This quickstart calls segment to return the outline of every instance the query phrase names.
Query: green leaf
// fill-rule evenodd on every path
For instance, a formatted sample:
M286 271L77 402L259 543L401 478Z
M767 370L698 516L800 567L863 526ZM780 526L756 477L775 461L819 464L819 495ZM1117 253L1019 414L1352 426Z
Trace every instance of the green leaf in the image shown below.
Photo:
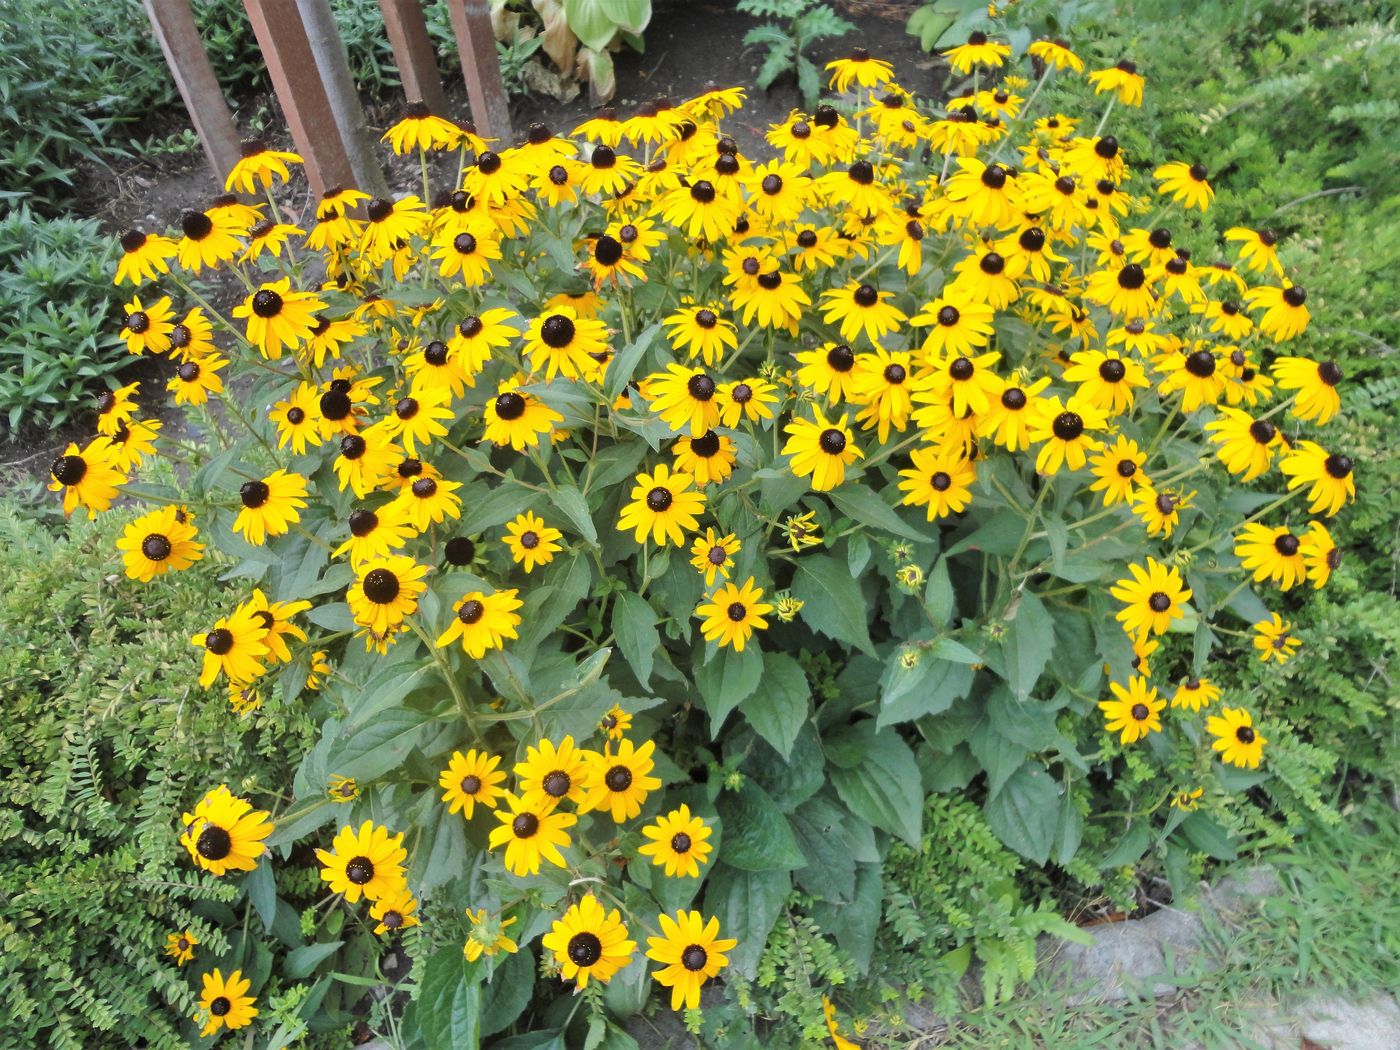
M923 600L933 624L939 627L945 626L949 623L956 608L956 599L949 575L947 556L938 559L929 573Z
M1007 617L1005 637L1002 644L1007 682L1018 699L1026 700L1054 651L1054 624L1041 601L1033 592L1023 591Z
M516 1020L529 1004L535 985L535 964L530 948L522 946L520 951L508 955L497 965L489 985L482 988L482 1007L480 1023L480 1035L484 1038L502 1031Z
M423 726L432 719L426 713L408 708L399 708L383 712L375 720L352 733L344 733L332 746L327 765L333 773L362 781L369 781L399 766L419 737Z
M620 348L608 364L604 382L604 391L609 402L615 400L635 375L637 368L645 354L650 348L661 326L659 322L649 326L635 336L632 343Z
M1216 859L1230 861L1237 859L1238 854L1225 829L1211 817L1204 813L1197 812L1191 814L1182 822L1180 830L1194 848Z
M922 653L918 664L912 669L905 670L897 656L889 659L882 683L877 729L944 712L959 698L966 695L972 684L974 673L970 666L937 658L933 653Z
M1009 556L1015 552L1026 527L1025 519L1015 511L1008 509L997 511L966 536L947 549L947 556L953 556L969 550Z
M271 865L266 862L257 865L244 882L249 900L257 911L266 931L270 932L277 915L277 900L274 876Z
M874 650L868 631L867 616L869 608L856 581L847 567L830 555L804 557L800 562L791 587L793 595L805 603L801 616L813 629L842 644L852 645L873 656Z
M292 980L301 980L309 977L319 964L333 954L343 945L344 941L337 941L315 943L298 948L288 953L283 962L283 973Z
M468 978L466 965L460 945L450 944L428 958L419 986L419 995L415 1015L427 1050L455 1050L478 1047L480 1042L480 981Z
M808 800L791 815L790 822L808 864L794 873L798 885L818 899L841 905L850 902L855 892L855 858L845 830L846 813L833 801L819 794Z
M742 653L729 647L719 648L695 669L695 682L705 709L711 719L711 734L716 737L729 713L756 690L762 677L764 665L762 654L755 645L748 645Z
M875 730L873 723L865 722L835 736L863 736L867 738L864 755L859 764L849 768L832 767L831 780L842 800L852 812L875 826L901 838L916 849L920 841L924 799L919 771L912 752L900 736L892 729Z
M855 522L918 542L936 542L933 538L906 524L891 507L871 489L862 485L850 485L832 490L826 494L840 511Z
M786 760L801 729L809 716L810 700L810 687L803 669L794 658L784 653L762 653L762 687L742 705L742 713L757 732Z
M632 33L640 33L650 19L650 0L564 0L565 17L569 28L585 46L600 52L606 49L620 28Z
M642 686L647 688L653 669L655 652L662 645L656 626L658 617L646 599L631 591L620 591L616 593L612 619L612 629L624 656Z
M730 867L748 871L789 870L805 866L807 862L800 849L789 823L769 794L753 780L748 780L736 791L724 791L716 801L717 812L722 822L724 835L720 857Z
M851 958L859 972L863 975L869 972L882 910L883 884L880 866L876 864L858 864L853 899L848 903L841 906L818 900L812 907L812 915L822 930L831 936Z
M968 740L969 748L987 774L989 799L996 797L1008 780L1021 766L1027 754L1026 748L1001 733L994 720L984 718L973 731Z
M1038 763L1027 762L1008 778L1002 790L985 804L984 809L990 827L1004 844L1037 864L1045 864L1054 843L1058 819L1059 793L1054 782Z
M706 881L705 913L719 918L722 937L738 939L736 947L728 953L730 964L736 973L751 980L756 977L757 965L768 937L782 910L790 889L790 875L785 871L742 871L721 863L715 866Z
M551 490L550 497L554 504L569 520L574 526L577 532L591 545L596 547L598 540L597 533L584 496L576 487L564 485Z

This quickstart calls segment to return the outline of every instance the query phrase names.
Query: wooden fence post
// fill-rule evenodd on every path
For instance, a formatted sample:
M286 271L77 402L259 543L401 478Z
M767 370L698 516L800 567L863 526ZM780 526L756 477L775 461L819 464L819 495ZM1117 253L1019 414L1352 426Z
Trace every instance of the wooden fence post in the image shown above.
M243 0L297 151L303 158L313 194L318 198L330 187L354 185L355 176L297 6L289 0Z
M387 33L401 78L406 102L422 101L433 115L445 118L449 117L447 100L438 71L436 51L428 32L420 0L379 0Z
M494 34L486 0L446 0L451 17L471 109L471 114L478 133L486 137L499 139L502 147L511 145L512 133L508 103L501 78Z
M224 178L240 158L239 137L233 118L199 35L189 0L143 0L146 12L217 182L222 186Z
M296 0L308 38L355 180L355 187L375 197L388 196L388 188L376 152L374 137L367 124L358 93L329 0Z

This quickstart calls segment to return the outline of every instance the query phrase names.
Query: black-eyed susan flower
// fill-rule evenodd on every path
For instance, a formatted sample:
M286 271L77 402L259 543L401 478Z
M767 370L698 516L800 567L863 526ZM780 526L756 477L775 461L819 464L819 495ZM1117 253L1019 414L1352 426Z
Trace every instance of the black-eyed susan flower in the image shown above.
M1281 278L1283 274L1283 268L1277 254L1277 246L1279 238L1274 232L1268 229L1257 231L1238 226L1227 229L1224 236L1226 240L1239 243L1241 259L1246 267L1257 272L1271 271Z
M229 682L228 687L228 703L233 714L242 717L249 715L261 707L263 702L261 692L252 684L237 684Z
M1200 800L1204 793L1204 788L1197 787L1189 790L1184 789L1175 793L1172 797L1171 807L1184 812L1193 812L1199 808Z
M269 813L255 810L249 800L233 795L226 785L220 785L203 796L191 813L182 814L183 831L179 840L197 866L219 877L230 871L253 871L259 858L268 851L264 841L274 830Z
M332 850L316 849L316 855L321 865L321 880L329 884L330 892L343 894L347 902L356 904L362 897L373 902L396 896L404 890L404 865L408 854L402 845L403 835L391 833L387 828L366 819L358 829L346 824L337 833L332 842Z
M1316 442L1303 440L1297 443L1283 457L1280 463L1280 471L1288 477L1288 490L1292 491L1308 486L1309 512L1334 516L1349 500L1354 502L1356 494L1352 459L1344 454L1330 453Z
M424 532L432 525L461 517L461 498L457 493L463 483L423 474L401 488L399 494L390 505L396 513L401 514L419 533Z
M736 939L720 938L719 919L712 917L707 921L700 912L680 910L673 917L663 914L658 917L662 937L648 937L647 958L664 965L662 970L652 972L654 979L663 986L671 988L671 1006L673 1010L699 1008L701 987L729 964L725 953L732 950L738 943Z
M1293 624L1284 620L1276 613L1271 613L1269 618L1254 624L1253 646L1259 654L1259 659L1264 663L1273 662L1283 664L1293 656L1302 644L1301 640L1292 634Z
M121 551L127 577L147 583L157 576L185 569L203 557L204 545L194 541L198 532L186 517L182 520L180 507L169 505L140 516L131 522L117 541L117 548Z
M1134 389L1151 386L1139 362L1124 357L1115 351L1083 350L1071 355L1071 366L1064 371L1064 381L1077 384L1079 396L1112 415L1117 415L1131 409L1134 402Z
M719 407L720 423L727 427L736 427L743 421L757 423L774 418L773 406L778 403L777 387L773 383L757 378L728 381L719 385L716 392L715 400Z
M1242 481L1250 481L1266 472L1271 465L1275 450L1288 447L1277 427L1267 419L1256 420L1245 411L1219 406L1217 419L1206 424L1205 429L1213 443L1217 445L1216 455L1231 473L1240 476Z
M304 349L317 369L322 367L327 357L338 360L344 348L367 331L366 326L354 316L332 319L323 312L317 315Z
M303 164L303 159L295 152L270 149L259 139L250 139L240 143L240 158L234 165L225 179L225 190L231 191L235 190L250 195L255 194L259 188L267 191L277 179L284 183L290 179L289 164Z
M246 337L268 360L280 359L284 349L296 349L310 338L318 322L317 312L326 310L326 303L313 293L292 290L289 277L263 285L233 310L234 317L247 318Z
M110 448L116 469L124 475L141 466L145 459L155 454L155 440L163 425L160 420L148 419L124 424L117 429L110 438Z
M713 830L698 816L692 813L688 805L683 805L657 818L650 824L642 828L642 833L649 841L637 849L640 855L650 857L653 865L664 868L667 877L698 877L701 866L705 864L713 847L708 841Z
M521 389L523 381L520 376L502 383L495 398L487 401L483 413L485 426L484 439L498 446L509 446L519 452L538 445L542 435L551 433L557 424L563 421L563 416L545 404L533 394Z
M168 934L164 953L171 958L180 966L192 960L194 953L194 947L200 943L193 931L186 929L181 932Z
M885 335L897 329L908 317L890 303L894 292L879 290L868 284L851 281L845 286L823 293L823 319L826 324L839 323L839 331L843 340L852 341L862 334L874 345Z
M676 471L693 477L697 488L703 488L710 484L724 481L733 471L737 458L737 449L733 439L716 431L710 431L694 437L683 436L677 440L674 447Z
M964 511L972 500L970 487L976 477L975 465L956 448L917 448L911 454L912 467L900 471L899 489L905 493L902 504L925 507L928 521Z
M793 551L797 552L822 543L822 530L814 511L808 511L798 515L790 515L784 521L782 527L784 538Z
M373 902L370 909L370 919L377 922L372 931L377 935L393 934L403 929L419 925L421 920L414 914L419 904L405 886L396 893L387 895Z
M607 912L591 893L567 910L562 918L554 921L552 928L542 939L543 947L552 953L564 980L574 981L578 989L586 988L590 980L605 984L630 962L636 946L628 937L628 932L617 909Z
M507 322L518 318L515 312L506 308L494 308L468 316L458 323L448 341L448 348L465 372L473 377L479 374L496 350L507 345L519 335L518 331Z
M513 793L506 792L502 794L506 807L497 809L495 815L501 824L490 832L489 845L492 851L504 845L504 863L506 870L518 876L537 874L544 859L561 868L568 866L560 849L569 847L571 839L566 829L578 823L575 815L553 807L535 807Z
M328 660L328 650L318 650L312 653L307 677L305 681L306 689L313 692L319 691L326 679L331 675L333 670Z
M956 416L985 414L1002 391L1005 382L992 370L1002 355L993 351L970 357L954 354L943 355L931 360L929 369L920 376L916 384L919 394L914 400L949 403Z
M510 552L514 563L523 565L526 573L532 572L536 567L548 564L562 547L558 542L562 537L562 532L548 525L531 511L525 511L506 524L506 534L502 541Z
M448 804L449 813L461 812L466 819L472 819L476 805L491 809L496 809L497 799L505 793L500 786L506 779L506 772L498 768L501 762L500 756L476 749L471 749L464 754L454 750L447 767L439 774L439 785L443 790L442 801Z
M614 750L586 753L590 768L587 794L579 808L581 813L598 810L608 811L616 824L637 816L649 793L661 787L661 780L649 775L655 766L653 758L654 742L649 739L638 748L631 740L621 739Z
M1018 379L1007 381L999 396L991 401L986 412L976 420L975 429L978 436L989 437L998 445L1012 452L1031 447L1031 423L1038 414L1039 395L1051 382L1047 376L1028 384Z
M731 294L731 302L744 324L757 323L759 327L786 330L795 335L805 306L811 306L811 298L803 288L797 274L780 269L774 262L773 267L758 274L751 285L739 285Z
M1307 579L1312 582L1315 589L1320 589L1326 584L1331 575L1341 564L1343 552L1335 543L1327 528L1321 522L1310 522L1307 530L1301 538L1301 551L1306 568Z
M396 201L385 198L373 198L366 206L367 221L360 235L359 252L377 267L390 258L401 244L407 244L414 235L424 234L431 220L421 199L415 195L408 195Z
M120 238L122 254L118 261L114 284L130 283L136 286L169 272L169 261L177 256L177 244L169 238L156 234L148 234L138 228L132 228L124 232Z
M1082 72L1084 67L1083 60L1072 51L1068 42L1061 39L1042 39L1032 42L1027 49L1028 53L1049 68L1062 69L1069 69L1075 72Z
M987 345L992 335L994 310L985 304L971 302L964 299L940 297L928 303L909 320L912 327L929 327L921 347L928 359L950 356L970 357L976 349Z
M771 223L781 225L795 221L802 212L812 190L812 181L798 165L777 159L755 167L744 181L750 196L750 205L757 214Z
M1120 742L1124 744L1133 743L1161 729L1160 712L1165 708L1166 703L1143 675L1133 675L1126 689L1117 682L1109 683L1114 699L1099 702L1098 706L1104 713L1106 732L1120 734Z
M703 511L706 501L703 493L692 489L695 480L690 474L672 473L667 464L660 464L651 472L642 472L637 475L627 503L622 508L617 526L618 531L633 531L637 543L644 543L649 536L658 545L684 546L686 533L698 529L698 515Z
M1283 356L1276 359L1273 366L1273 375L1281 389L1298 391L1292 413L1299 418L1324 424L1331 420L1340 410L1340 398L1337 388L1344 378L1343 370L1332 361L1318 362L1302 357Z
M954 266L956 276L944 291L944 299L987 305L995 310L1004 309L1020 296L1019 275L1005 257L990 246L986 246L965 257Z
M849 345L844 343L836 344L829 343L810 350L797 352L794 356L800 366L794 375L797 383L834 404L852 399L857 356Z
M266 633L261 640L268 650L271 659L284 663L291 662L292 655L286 640L306 641L307 633L294 623L294 617L311 608L311 602L303 600L270 602L262 590L255 588L249 601L239 609L246 607L260 623Z
M210 395L222 393L224 389L223 378L220 373L229 363L228 359L216 354L210 354L199 359L184 360L175 370L175 374L167 383L166 389L174 393L176 405L202 405L206 403Z
M424 579L427 569L408 556L390 555L362 564L358 578L349 587L346 600L356 623L382 635L401 624L405 617L416 611L419 598L426 589Z
M306 239L306 246L314 251L330 253L357 244L362 234L364 223L353 217L352 212L363 203L369 200L369 195L354 189L337 186L326 190L317 204L315 215L316 221Z
M713 586L717 574L727 581L729 577L729 571L733 566L733 557L741 548L740 540L732 534L720 535L712 528L707 528L705 534L697 538L691 548L691 563L703 576L706 587Z
M593 277L594 288L600 287L610 281L614 286L629 286L636 281L644 281L648 278L638 261L628 254L623 244L609 233L590 235L585 243L589 247L581 268Z
M242 970L231 970L226 980L221 969L216 967L212 972L202 975L202 987L198 1007L193 1019L202 1024L201 1037L206 1038L217 1033L222 1029L232 1031L248 1027L259 1012L254 1005L255 999L247 994L251 986L250 980L242 975Z
M1063 404L1057 396L1040 399L1036 402L1036 411L1029 424L1029 435L1034 442L1042 443L1037 455L1036 471L1045 475L1055 475L1063 466L1072 471L1084 468L1089 453L1102 448L1102 443L1092 432L1104 429L1107 421L1106 413L1076 395Z
M326 439L323 433L319 404L320 392L314 385L301 381L285 398L275 403L269 413L269 418L277 428L279 448L286 448L289 444L296 455L305 454L308 445L319 446Z
M1148 485L1139 487L1129 498L1135 515L1142 520L1150 536L1170 537L1179 523L1181 511L1190 508L1195 492L1187 493L1180 489L1159 491Z
M450 389L428 385L415 385L409 393L395 402L391 413L378 424L390 439L402 445L409 455L417 457L436 438L445 437L449 431L447 425L453 418Z
M1155 169L1154 176L1159 182L1158 192L1164 195L1170 195L1173 200L1181 203L1188 208L1199 208L1204 213L1214 198L1214 191L1208 180L1208 171L1203 164L1177 161L1161 165Z
M1182 395L1181 412L1191 413L1203 406L1217 404L1226 390L1228 379L1216 349L1208 344L1198 342L1193 350L1174 355L1170 363L1170 372L1157 388L1163 396L1179 391Z
M240 606L229 616L217 619L209 631L193 635L190 643L204 649L200 686L208 688L222 671L230 682L242 685L263 673L263 662L270 653L264 641L267 629L251 608Z
M825 1024L835 1050L860 1050L859 1045L842 1036L837 1018L835 1004L824 994L821 999Z
M1088 80L1095 90L1095 94L1111 92L1120 103L1130 106L1141 106L1145 81L1143 76L1138 73L1136 63L1125 59L1108 68L1092 71L1088 75Z
M664 322L671 345L678 353L684 352L692 359L700 357L705 366L710 367L720 362L727 350L734 350L738 345L736 325L722 317L717 307L713 305L688 304L666 317Z
M824 68L831 71L830 87L838 93L845 93L853 84L866 88L872 88L891 81L894 76L892 64L884 60L873 58L865 48L855 47L847 57L828 62Z
M559 307L531 321L525 334L525 352L533 370L543 369L547 380L561 374L570 379L586 377L598 370L595 356L607 352L607 327L602 321L579 316L571 307Z
M409 101L405 108L404 115L381 136L381 140L388 142L395 153L401 156L420 150L431 151L456 149L462 137L462 129L450 121L432 114L426 104L419 100Z
M1212 749L1220 754L1222 761L1239 768L1255 769L1259 766L1267 739L1254 728L1251 714L1243 708L1222 707L1220 715L1208 717L1206 725L1207 732L1216 738L1212 744Z
M911 351L888 351L878 347L872 352L858 358L852 385L852 403L862 405L855 418L866 429L876 427L878 440L884 443L892 429L901 432L907 428L912 408L911 391L916 383Z
M1089 460L1095 478L1090 491L1102 491L1105 507L1121 502L1130 502L1134 494L1144 486L1150 486L1150 480L1142 468L1146 460L1146 454L1140 450L1136 442L1119 434L1112 446L1108 446Z
M76 443L69 442L61 456L51 463L49 491L63 492L63 513L68 517L79 505L87 510L89 519L95 518L96 514L109 508L120 488L128 479L118 466L117 452L109 438L100 436L93 439L80 450Z
M485 909L466 909L465 913L471 926L464 944L463 954L468 962L475 962L483 956L492 957L502 952L513 954L518 951L518 944L503 932L518 921L516 916L489 918Z
M256 262L266 253L280 259L283 251L292 235L304 235L304 231L294 225L269 221L257 224L248 231L248 245L240 257L241 262Z
M663 221L677 229L693 240L703 239L712 244L722 243L729 236L742 209L741 199L719 192L712 180L703 178L675 188L662 197L656 207Z
M1180 573L1176 568L1166 566L1149 555L1145 568L1134 563L1128 565L1130 576L1119 580L1110 588L1111 595L1126 605L1115 616L1127 634L1136 638L1162 634L1169 629L1173 621L1184 617L1186 605L1193 593L1184 586Z
M395 465L401 461L401 451L393 444L384 430L371 427L363 433L348 433L337 440L338 453L332 464L341 489L350 488L358 498L363 498L384 482L391 474ZM323 412L329 399L338 392L333 391L321 397L320 404ZM323 415L323 430L328 429ZM332 408L338 410L338 404Z
M592 769L589 761L590 751L576 747L572 736L566 736L558 746L548 739L541 739L538 744L527 747L527 757L515 765L514 772L518 779L520 794L527 805L538 811L549 811L565 799L580 805L588 794Z
M767 629L768 623L764 616L773 610L773 606L763 601L763 590L757 587L753 577L749 577L741 586L727 581L696 608L696 614L701 620L701 631L704 638L722 647L731 647L741 653L755 629Z
M292 525L300 521L299 510L307 506L307 482L301 475L283 470L278 470L262 479L246 481L241 487L239 494L241 506L232 528L252 544L260 547L270 538L285 534Z
M144 353L159 354L167 352L171 347L171 333L174 328L172 304L170 298L164 296L144 306L139 297L134 296L130 303L123 305L124 317L121 334L127 345L128 352L135 355Z
M489 651L503 648L505 640L518 638L517 628L523 619L516 611L523 606L516 589L506 589L488 594L480 591L469 592L453 605L454 616L448 627L436 640L437 647L442 648L460 639L464 650L472 659L480 659Z
M788 437L781 453L790 457L790 468L796 477L811 477L814 491L826 491L838 487L845 479L846 468L864 455L857 445L845 414L828 420L819 410L814 408L814 419L798 418L783 428Z
M1260 331L1277 342L1285 342L1295 338L1306 330L1310 319L1310 313L1306 305L1307 293L1302 287L1288 282L1284 287L1262 286L1251 288L1244 293L1244 300L1248 309L1263 312L1257 323Z
M706 371L673 363L668 365L666 371L648 376L644 387L651 408L673 431L682 432L689 428L690 435L703 435L719 424L719 407L715 400L717 382Z
M188 272L196 274L207 268L215 268L236 258L244 248L238 237L246 228L226 218L219 219L204 211L194 209L183 212L180 219L182 235L176 246L179 265Z
M953 213L974 226L989 226L999 229L1006 229L1013 225L1025 210L1020 187L1015 177L1014 171L996 163L987 164L975 157L959 158L959 170L943 184L944 198L950 202Z
M989 39L986 33L979 30L970 33L965 43L943 51L942 55L954 70L965 75L971 74L975 67L981 66L990 69L999 69L1011 54L1011 49L1008 45Z
M1306 575L1306 567L1301 552L1301 539L1286 526L1266 526L1256 521L1245 524L1235 538L1234 550L1244 569L1252 573L1254 582L1271 581L1277 583L1282 590L1286 591L1303 582Z
M337 804L350 804L360 796L360 789L355 779L336 774L329 777L326 794L331 801Z
M1219 687L1207 679L1193 676L1183 679L1179 684L1170 701L1172 708L1183 708L1195 712L1209 706L1220 697L1221 691Z
M632 716L615 703L599 721L598 729L610 740L614 741L621 740L632 727Z

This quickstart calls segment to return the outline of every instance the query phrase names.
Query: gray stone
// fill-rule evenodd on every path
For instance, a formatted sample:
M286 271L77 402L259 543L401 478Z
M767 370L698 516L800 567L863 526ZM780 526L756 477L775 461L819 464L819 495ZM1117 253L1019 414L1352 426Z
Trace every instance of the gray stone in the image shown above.
M1173 991L1174 985L1154 980L1166 971L1165 959L1153 929L1140 921L1130 920L1088 928L1084 931L1094 939L1090 945L1058 942L1058 949L1043 959L1052 973L1058 968L1056 978L1068 994L1066 1000L1071 1006L1090 1002L1120 1002L1141 994L1164 995Z
M1292 1012L1297 1019L1296 1028L1303 1037L1330 1050L1397 1050L1400 1046L1400 1007L1392 996L1376 996L1358 1004L1339 997L1315 995L1302 1003Z

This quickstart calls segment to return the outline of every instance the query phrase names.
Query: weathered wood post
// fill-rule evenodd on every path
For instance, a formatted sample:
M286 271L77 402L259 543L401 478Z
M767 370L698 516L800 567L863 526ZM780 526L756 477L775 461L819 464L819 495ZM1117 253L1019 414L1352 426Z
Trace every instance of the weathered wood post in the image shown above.
M199 35L189 0L144 0L144 5L155 35L216 179L222 185L224 178L240 157L239 137L235 123Z
M436 51L429 35L420 0L379 0L387 33L401 78L406 102L422 101L435 116L449 117L447 100L437 66Z
M463 70L473 121L479 134L501 140L502 146L511 144L512 133L508 103L501 78L494 34L486 0L446 0L449 10Z

